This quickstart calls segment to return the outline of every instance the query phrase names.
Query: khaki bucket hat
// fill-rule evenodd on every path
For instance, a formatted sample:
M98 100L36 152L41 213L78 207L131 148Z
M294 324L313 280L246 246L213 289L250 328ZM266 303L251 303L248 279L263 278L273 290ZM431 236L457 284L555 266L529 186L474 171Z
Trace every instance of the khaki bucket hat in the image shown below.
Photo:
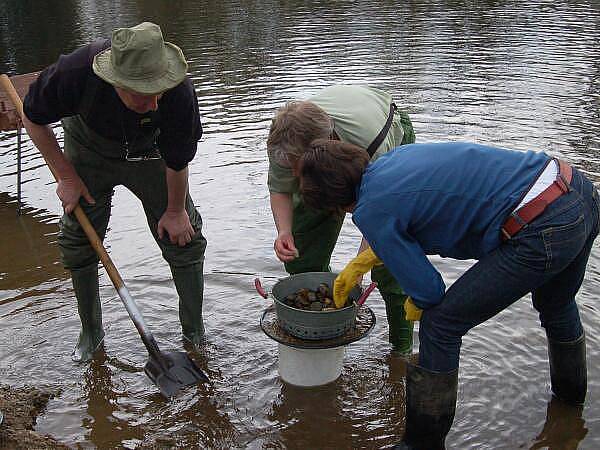
M154 23L144 22L133 27L116 29L112 32L111 47L95 56L92 67L95 74L105 81L117 87L147 95L156 94L170 89L182 82L186 75L187 69L187 63L181 49L174 44L164 41L160 27Z

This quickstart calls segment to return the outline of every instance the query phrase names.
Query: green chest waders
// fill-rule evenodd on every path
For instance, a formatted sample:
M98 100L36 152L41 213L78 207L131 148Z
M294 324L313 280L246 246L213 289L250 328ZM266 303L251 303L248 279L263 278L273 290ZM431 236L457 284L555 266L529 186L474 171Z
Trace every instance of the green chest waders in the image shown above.
M72 354L72 359L76 361L89 361L95 352L102 344L104 336L98 281L98 259L75 218L65 214L60 222L59 244L63 261L66 267L70 269L74 291L77 298L81 329L78 340ZM100 156L116 159L121 157L125 149L122 143L107 139L92 130L86 123L94 120L92 109L102 83L95 77L89 77L80 105L80 114L62 119L62 123L65 135L65 154L75 167L93 196L100 204L92 212L85 207L86 212L102 239L105 235L110 213L110 201L112 194L102 195L105 186L101 183L99 189L92 189L90 178L101 178L103 171L111 170L97 162L95 177L84 177L82 172L92 172L94 168L92 163L85 168L80 168L78 162L89 156L93 152ZM154 150L158 130L149 130L145 134L141 133L136 136L134 153ZM105 179L106 185L114 181Z
M167 196L164 162L154 158L158 155L156 142L159 132L157 128L145 126L148 122L145 117L136 116L140 121L139 128L127 133L121 143L102 137L87 125L93 121L93 105L97 100L98 84L91 80L82 98L80 115L63 119L65 153L86 185L97 204L91 206L82 201L81 205L102 240L105 236L110 214L112 193L115 185L124 185L141 200L153 235L170 266L180 299L179 312L184 335L195 344L199 343L204 333L202 318L203 288L203 263L206 241L201 233L202 221L188 194L186 200L186 209L196 233L191 243L184 247L178 247L167 240L159 240L157 233L157 223L166 208ZM98 259L76 219L66 214L60 220L59 244L64 265L71 273L82 326L78 343L73 353L73 359L83 361L91 359L93 352L102 344L103 336L101 306L98 291ZM117 111L116 115L127 112Z

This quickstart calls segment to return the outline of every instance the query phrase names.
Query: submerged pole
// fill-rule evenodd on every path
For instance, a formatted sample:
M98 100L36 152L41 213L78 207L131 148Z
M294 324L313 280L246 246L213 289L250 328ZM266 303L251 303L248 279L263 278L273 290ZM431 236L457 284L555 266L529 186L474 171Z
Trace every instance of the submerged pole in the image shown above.
M17 129L17 215L21 215L21 145L22 141L21 136L21 128L20 123Z

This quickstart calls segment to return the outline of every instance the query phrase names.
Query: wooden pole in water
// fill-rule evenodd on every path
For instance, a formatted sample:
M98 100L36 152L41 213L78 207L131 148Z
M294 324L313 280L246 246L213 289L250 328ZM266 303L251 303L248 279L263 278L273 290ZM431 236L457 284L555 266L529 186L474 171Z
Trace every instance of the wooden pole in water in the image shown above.
M13 94L10 90L5 88L6 93L13 103L18 113L18 117L16 122L17 140L17 215L21 215L21 193L22 195L21 186L22 182L21 171L22 154L21 150L22 142L22 136L21 132L22 126L22 122L21 118L23 114L22 104L19 97L18 99L19 101L15 103L15 99L13 99ZM3 74L2 77L5 77L9 81L11 80L7 76Z
M20 121L17 131L17 215L20 216L21 212L21 146L22 142L21 135L21 123Z

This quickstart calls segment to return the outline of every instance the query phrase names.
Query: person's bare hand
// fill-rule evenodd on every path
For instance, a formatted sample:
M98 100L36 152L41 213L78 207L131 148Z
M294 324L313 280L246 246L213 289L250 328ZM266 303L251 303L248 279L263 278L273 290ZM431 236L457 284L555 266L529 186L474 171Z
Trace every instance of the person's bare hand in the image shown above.
M95 201L89 192L82 180L77 176L73 177L61 178L58 182L56 190L57 195L61 201L64 211L68 214L72 213L76 206L78 205L80 197L83 197L86 202L90 204L95 204Z
M166 211L159 221L157 231L160 239L164 239L163 238L167 232L171 243L175 244L182 247L188 244L192 239L195 233L186 210L176 212Z
M293 235L289 232L280 233L274 243L274 249L277 256L279 260L283 262L287 262L291 261L299 256L298 250L295 246Z

